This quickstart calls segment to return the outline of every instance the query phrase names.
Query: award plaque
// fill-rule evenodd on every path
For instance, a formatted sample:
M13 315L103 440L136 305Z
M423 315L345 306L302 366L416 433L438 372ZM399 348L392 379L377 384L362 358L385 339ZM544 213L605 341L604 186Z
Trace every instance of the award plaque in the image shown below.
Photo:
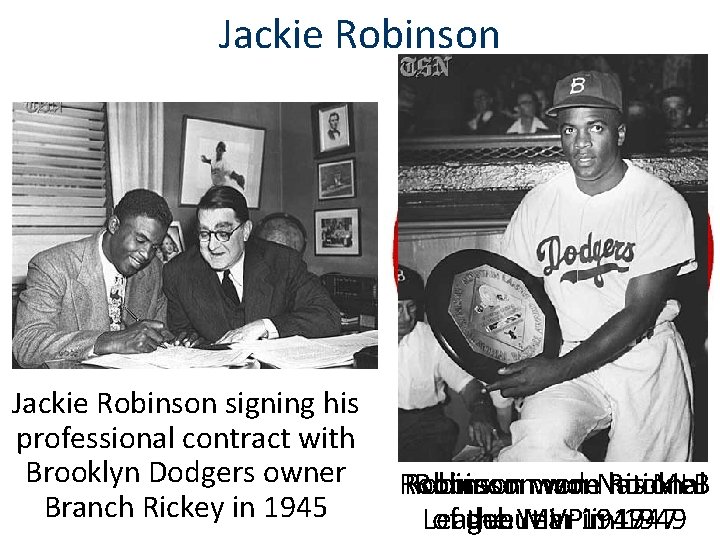
M545 291L541 280L533 276L518 265L502 256L481 249L459 251L447 257L434 268L427 281L425 306L429 323L437 339L452 359L466 371L487 384L494 382L499 378L498 369L523 359L539 355L557 358L561 344L561 335L557 315Z

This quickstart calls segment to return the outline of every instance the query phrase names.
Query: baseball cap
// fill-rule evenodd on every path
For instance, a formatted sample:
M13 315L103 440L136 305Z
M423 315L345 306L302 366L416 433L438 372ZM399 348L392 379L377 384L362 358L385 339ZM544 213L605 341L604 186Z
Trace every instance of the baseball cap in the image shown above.
M554 93L553 106L548 109L545 114L551 117L556 117L560 109L579 107L606 108L614 109L622 112L622 92L619 79L616 74L593 71L583 71L574 73L563 78L556 85Z
M424 295L424 286L421 276L415 271L402 265L398 265L398 300L414 300L417 302L422 302Z

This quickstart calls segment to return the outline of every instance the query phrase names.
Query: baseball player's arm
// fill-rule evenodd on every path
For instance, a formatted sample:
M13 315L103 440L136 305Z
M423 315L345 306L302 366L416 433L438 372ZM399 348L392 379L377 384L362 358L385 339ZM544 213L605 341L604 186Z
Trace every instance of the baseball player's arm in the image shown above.
M617 358L638 338L651 329L667 298L674 278L676 277L681 265L677 265L633 278L629 281L625 296L625 307L607 321L587 339L566 355L557 359L551 359L540 356L520 361L498 371L503 377L500 381L488 386L488 390L501 390L503 396L511 397L528 396L554 384L573 379L585 373L592 371Z

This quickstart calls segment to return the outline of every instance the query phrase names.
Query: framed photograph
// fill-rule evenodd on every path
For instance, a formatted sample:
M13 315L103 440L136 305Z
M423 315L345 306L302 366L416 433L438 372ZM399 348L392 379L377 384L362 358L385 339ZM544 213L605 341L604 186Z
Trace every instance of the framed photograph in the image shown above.
M156 253L157 257L164 263L167 263L180 253L185 252L185 246L183 234L180 222L173 220L162 243L160 249Z
M318 191L320 200L344 198L350 198L355 197L355 158L350 159L324 163L319 163L317 167L318 177Z
M354 149L353 117L351 104L321 104L312 106L312 121L314 137L316 158L324 157L329 155L350 152Z
M182 141L181 164L180 206L195 206L206 191L214 185L228 185L243 193L249 208L259 208L265 129L218 121L184 116Z
M185 244L182 230L181 225L179 221L175 220L171 224L168 229L168 234L174 242L177 248L178 252L185 252Z
M349 209L315 210L315 255L332 255L357 256L361 255L360 234L360 208L347 208Z

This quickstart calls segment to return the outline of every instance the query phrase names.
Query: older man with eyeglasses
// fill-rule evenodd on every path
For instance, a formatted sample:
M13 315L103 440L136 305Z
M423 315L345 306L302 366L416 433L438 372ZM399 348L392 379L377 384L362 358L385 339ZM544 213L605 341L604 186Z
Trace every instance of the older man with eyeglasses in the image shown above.
M252 225L244 196L232 187L216 186L206 192L197 206L198 233L199 245L173 259L163 269L164 290L168 300L168 323L181 341L205 341L215 343L232 343L297 335L313 338L334 335L340 333L340 313L315 275L310 273L297 252L281 245L250 237Z

